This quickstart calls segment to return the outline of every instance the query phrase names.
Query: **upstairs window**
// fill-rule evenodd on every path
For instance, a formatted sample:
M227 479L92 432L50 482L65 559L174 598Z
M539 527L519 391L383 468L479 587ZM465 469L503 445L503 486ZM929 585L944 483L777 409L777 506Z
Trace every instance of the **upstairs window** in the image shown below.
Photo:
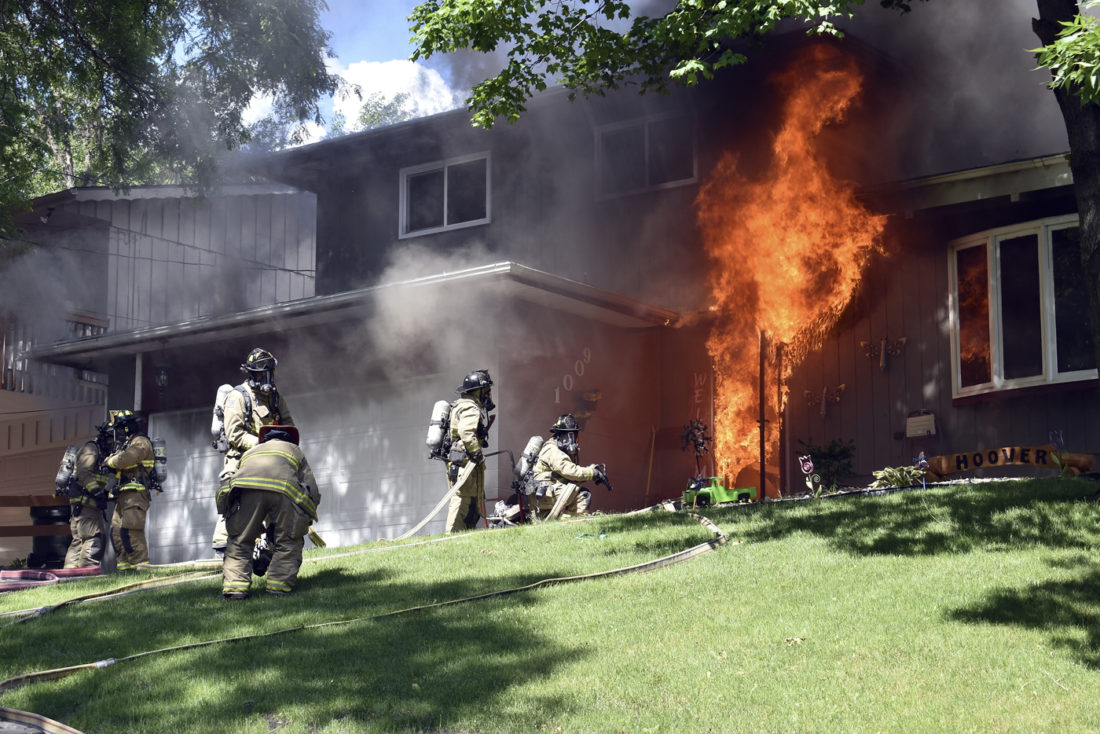
M1080 265L1079 232L1076 217L1062 217L985 232L954 242L949 263L952 299L952 321L953 395L957 397L1006 389L1090 379L1097 377L1089 320L1087 283Z
M450 159L400 170L400 236L414 236L488 223L490 219L490 179L489 154L484 154Z
M608 125L597 129L597 168L599 175L600 192L605 195L618 195L691 183L696 180L695 146L693 128L690 118L680 115L673 115Z

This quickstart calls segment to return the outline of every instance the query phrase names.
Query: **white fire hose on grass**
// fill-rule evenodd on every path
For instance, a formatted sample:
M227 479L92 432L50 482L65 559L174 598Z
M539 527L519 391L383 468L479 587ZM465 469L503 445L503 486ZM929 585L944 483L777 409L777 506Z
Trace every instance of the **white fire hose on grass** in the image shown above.
M110 658L89 663L19 675L0 682L0 693L35 681L59 679L83 670L94 670L148 656L193 649L237 641L258 639L307 630L314 630L403 615L421 611L505 596L557 584L596 579L655 570L677 564L700 556L727 544L727 538L720 528L707 518L691 513L687 513L715 536L710 540L679 552L653 560L621 568L573 576L548 578L527 585L456 599L436 602L369 616L304 625L264 633L215 639L137 653L119 658Z

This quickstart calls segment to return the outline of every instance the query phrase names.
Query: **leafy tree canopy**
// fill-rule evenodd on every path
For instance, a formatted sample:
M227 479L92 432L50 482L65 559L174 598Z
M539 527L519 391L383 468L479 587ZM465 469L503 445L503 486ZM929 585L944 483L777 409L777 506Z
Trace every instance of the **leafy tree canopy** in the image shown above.
M763 36L783 20L802 21L810 33L839 35L833 20L852 17L863 0L679 0L670 12L660 17L635 16L628 0L499 0L489 3L478 0L427 0L416 7L410 17L416 47L412 59L465 49L491 53L500 45L507 46L507 64L499 74L476 85L468 102L475 125L490 127L498 116L514 122L525 109L525 101L554 81L575 92L600 94L628 83L639 85L642 91L663 91L671 84L693 85L722 68L744 62L745 56L729 47L730 40ZM912 0L879 0L882 6L908 11Z
M9 227L14 207L24 200L72 184L122 185L173 182L207 185L214 180L217 154L249 140L251 134L241 118L256 94L271 98L275 120L322 122L317 99L338 89L340 81L325 68L330 35L319 26L319 13L324 0L169 0L160 3L143 0L9 0L0 3L0 154L4 169L0 178L0 229Z
M1037 54L1039 64L1050 69L1052 76L1050 86L1055 89L1064 88L1078 95L1082 102L1100 102L1100 20L1087 12L1100 7L1100 0L1087 0L1081 3L1081 12L1068 21L1060 21L1061 29L1056 39L1048 45L1034 50Z
M718 69L744 62L746 56L731 48L730 41L763 36L783 21L803 23L811 34L841 35L833 21L852 18L865 0L678 0L669 12L656 18L635 14L628 0L500 0L490 3L479 0L427 0L416 7L410 17L415 43L414 59L465 49L491 53L500 46L506 49L506 65L497 75L477 84L467 102L475 125L490 127L499 116L515 122L531 96L554 82L581 94L600 94L627 84L637 84L642 91L663 91L673 84L690 86L711 78ZM1100 28L1095 18L1082 14L1066 24L1057 42L1040 50L1040 63L1052 69L1054 87L1064 87L1095 101L1100 93ZM879 0L879 5L908 13L915 0ZM1095 6L1098 0L1087 0L1082 6Z
M407 106L411 95L407 92L399 92L390 97L381 92L374 92L368 95L359 113L358 120L363 129L370 129L395 124L410 119L413 113Z

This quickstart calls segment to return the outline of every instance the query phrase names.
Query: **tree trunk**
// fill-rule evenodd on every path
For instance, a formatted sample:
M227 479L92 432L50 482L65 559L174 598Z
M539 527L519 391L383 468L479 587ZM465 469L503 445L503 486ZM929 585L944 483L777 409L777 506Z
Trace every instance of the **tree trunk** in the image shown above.
M1074 181L1075 196L1080 220L1080 240L1082 269L1086 276L1089 293L1090 330L1096 363L1100 367L1100 105L1093 103L1082 104L1081 99L1070 90L1059 89L1054 92L1065 122L1070 150L1070 166ZM1032 21L1033 30L1044 45L1052 44L1061 28L1058 21L1069 21L1080 11L1076 0L1037 0L1039 18Z

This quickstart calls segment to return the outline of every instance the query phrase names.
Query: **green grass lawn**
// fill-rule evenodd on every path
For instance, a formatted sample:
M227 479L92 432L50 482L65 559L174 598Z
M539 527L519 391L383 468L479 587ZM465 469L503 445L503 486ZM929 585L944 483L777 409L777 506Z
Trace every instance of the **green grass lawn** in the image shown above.
M66 607L20 623L0 617L0 678L215 639L288 630L283 634L144 656L52 681L35 682L0 695L0 705L46 715L87 732L639 732L1097 732L1100 726L1100 567L1095 552L1100 536L1100 506L1086 501L1097 488L1091 481L1054 479L965 485L884 495L713 508L705 513L725 531L730 543L696 559L650 572L559 584L478 601L393 614L414 607L644 562L705 542L712 534L690 516L659 512L468 534L436 543L362 546L363 554L345 555L350 548L308 551L298 590L288 598L257 596L245 602L224 602L216 578ZM154 575L150 572L81 581L0 596L0 613L44 605Z

